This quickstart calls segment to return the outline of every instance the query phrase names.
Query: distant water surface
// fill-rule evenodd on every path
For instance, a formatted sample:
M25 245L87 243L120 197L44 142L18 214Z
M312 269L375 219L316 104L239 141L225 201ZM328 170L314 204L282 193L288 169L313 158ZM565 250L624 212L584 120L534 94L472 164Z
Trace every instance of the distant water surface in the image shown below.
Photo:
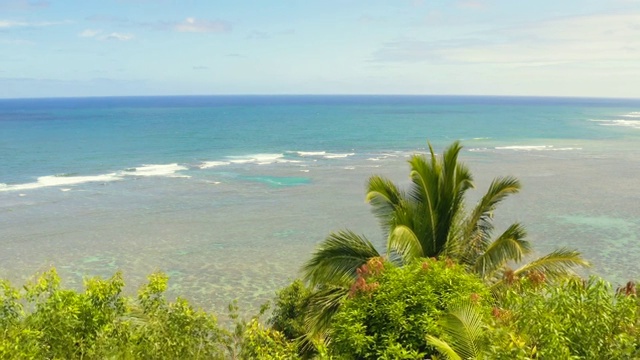
M497 224L505 226L514 221L524 222L538 253L562 246L578 248L594 263L593 271L616 283L640 277L639 211L640 148L640 99L605 99L411 96L219 96L211 97L146 97L0 100L0 271L1 277L20 282L54 264L68 285L78 286L86 276L107 276L120 269L134 289L149 273L159 269L171 275L171 294L185 295L202 306L220 308L236 297L249 308L272 297L273 291L298 275L298 269L313 249L330 231L348 228L366 235L382 247L384 241L364 199L364 183L371 174L383 174L406 186L408 179L407 157L416 152L425 153L428 139L437 151L459 138L465 147L462 157L473 171L478 189L469 200L475 201L495 175L515 175L523 181L523 192L506 202L496 213Z

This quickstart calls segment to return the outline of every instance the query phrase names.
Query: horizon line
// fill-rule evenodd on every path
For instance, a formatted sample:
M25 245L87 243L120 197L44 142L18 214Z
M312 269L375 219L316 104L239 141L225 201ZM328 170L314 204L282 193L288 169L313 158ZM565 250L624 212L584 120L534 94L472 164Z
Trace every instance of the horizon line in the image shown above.
M589 96L555 95L500 95L461 94L342 94L338 93L332 94L316 94L312 93L306 94L280 93L267 94L259 93L231 93L229 94L183 94L161 95L112 95L68 96L47 96L25 97L0 97L0 101L9 100L35 100L80 99L103 99L134 98L177 98L198 97L202 98L207 97L319 97L417 97L465 97L488 98L534 98L557 99L595 99L618 100L640 100L640 97Z

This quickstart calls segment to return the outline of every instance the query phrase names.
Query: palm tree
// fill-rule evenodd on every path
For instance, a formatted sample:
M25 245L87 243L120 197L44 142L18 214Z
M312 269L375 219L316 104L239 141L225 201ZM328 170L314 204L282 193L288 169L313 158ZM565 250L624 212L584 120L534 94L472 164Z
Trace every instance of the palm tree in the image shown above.
M506 265L520 262L531 250L524 227L518 223L511 224L498 238L493 239L493 214L498 204L508 196L520 191L520 183L515 177L499 177L493 180L486 193L471 211L465 212L465 196L467 191L474 187L473 178L468 168L457 159L462 147L457 140L443 152L441 159L437 158L432 147L429 143L430 157L415 155L409 160L411 182L408 191L400 190L391 180L378 176L373 176L369 179L366 200L372 205L374 214L378 218L387 241L386 257L400 265L416 258L445 256L459 262L491 283L501 283L505 275L512 277L520 276L533 271L543 273L549 278L566 275L573 267L588 265L576 250L560 249L531 262L515 270L510 270ZM336 289L342 289L343 295L356 278L356 271L371 258L381 256L369 240L350 231L342 231L330 235L316 250L303 268L304 277L310 284L323 290L331 289L332 299L337 302ZM336 310L339 304L332 302L330 306L326 305L317 310Z

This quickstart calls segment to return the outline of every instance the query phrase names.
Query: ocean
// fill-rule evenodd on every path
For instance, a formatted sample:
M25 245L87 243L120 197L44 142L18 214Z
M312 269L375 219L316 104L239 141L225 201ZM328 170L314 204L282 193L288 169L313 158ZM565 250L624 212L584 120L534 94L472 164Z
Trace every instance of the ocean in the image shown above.
M494 216L499 230L514 221L523 222L538 255L561 246L579 249L594 266L584 274L599 274L616 285L640 277L640 99L619 99L434 96L193 96L32 99L0 99L0 277L20 284L54 265L67 286L81 288L83 278L123 272L131 294L155 270L170 275L169 296L183 296L199 306L221 312L235 298L244 309L253 309L273 297L274 291L298 276L300 267L329 232L347 228L365 235L382 248L384 243L378 224L364 200L366 179L373 174L385 175L403 186L408 184L408 156L426 151L428 140L438 152L457 139L465 146L460 158L471 167L477 188L468 194L471 207L495 176L514 175L522 181L523 190L503 203Z

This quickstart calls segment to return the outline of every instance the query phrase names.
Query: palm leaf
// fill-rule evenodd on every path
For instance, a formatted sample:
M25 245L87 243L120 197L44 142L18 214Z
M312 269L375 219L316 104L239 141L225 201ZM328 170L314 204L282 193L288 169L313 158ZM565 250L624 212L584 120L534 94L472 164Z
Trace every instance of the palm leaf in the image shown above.
M523 226L518 223L514 223L497 239L491 243L484 253L480 254L476 259L471 258L467 259L468 263L473 264L472 270L483 278L485 278L501 268L509 261L519 262L523 256L530 252L530 243L524 239L526 232Z
M317 290L309 296L308 310L305 319L305 325L307 329L307 336L309 339L321 337L322 338L326 337L333 317L338 311L349 293L349 288L338 286L333 286L329 285Z
M356 270L365 263L369 258L381 256L369 240L350 231L347 230L336 233L332 233L319 245L312 255L311 259L304 264L303 269L303 278L313 286L324 284L334 284L348 287L356 277Z
M445 333L450 339L448 343L436 338L432 336L427 336L428 343L434 346L444 355L451 359L474 359L479 357L484 347L483 337L484 325L481 314L477 310L475 306L469 303L465 303L456 306L440 320L440 324Z
M388 248L387 252L390 253L395 252L399 254L405 263L406 263L413 259L425 256L421 243L412 229L404 225L400 225L395 227L395 228L388 238Z
M519 192L520 184L516 178L512 177L500 177L493 180L486 193L476 205L465 221L464 230L464 237L469 243L468 248L478 253L484 252L490 243L491 235L494 228L492 221L494 212L498 204L509 195ZM464 255L469 257L469 254Z
M439 216L437 249L443 249L455 230L456 225L455 221L464 208L464 199L467 190L473 187L473 178L468 168L462 163L457 160L462 147L457 140L445 150L442 157L442 171L440 180L439 201L437 208Z
M422 211L417 215L421 216L424 224L424 232L421 237L424 245L425 251L432 252L426 249L436 249L437 237L437 226L439 222L437 208L439 201L438 196L439 180L437 163L428 164L423 156L415 155L409 161L411 168L410 176L412 180L412 184L410 194L412 202L418 206Z
M372 205L372 211L379 220L381 226L385 237L388 235L393 224L394 214L401 205L404 195L401 193L393 182L385 178L378 176L371 176L367 185L367 193L365 199L365 201Z
M519 276L535 271L543 272L548 279L553 279L566 276L572 274L572 269L576 267L589 267L590 263L582 258L581 254L578 251L565 248L561 248L552 252L526 264L514 271L514 275Z
M431 335L427 335L426 338L428 344L433 346L443 355L450 360L463 360L450 345L446 342L435 337Z

